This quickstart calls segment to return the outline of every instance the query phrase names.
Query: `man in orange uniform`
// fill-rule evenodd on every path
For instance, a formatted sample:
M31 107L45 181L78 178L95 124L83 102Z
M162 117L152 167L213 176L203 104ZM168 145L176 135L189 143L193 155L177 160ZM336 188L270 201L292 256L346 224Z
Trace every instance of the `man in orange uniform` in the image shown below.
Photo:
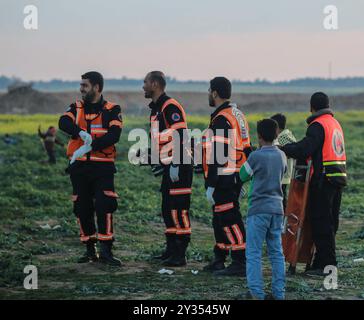
M97 72L88 72L82 76L80 88L82 100L74 102L59 120L59 128L71 136L67 150L67 155L71 161L68 169L73 187L72 199L74 204L74 211L80 227L80 240L86 244L86 253L79 259L80 263L92 261L98 261L115 266L121 266L120 260L114 258L111 250L114 239L113 222L113 214L117 208L117 195L114 189L114 175L116 171L114 163L116 156L116 150L115 145L119 140L122 128L122 120L120 106L105 100L102 95L104 81L102 75ZM98 256L95 243L100 241L100 255ZM97 229L95 223L95 210L97 218Z
M161 167L163 176L161 185L162 201L162 214L165 224L166 248L162 255L156 258L161 259L166 266L182 266L186 265L186 251L190 240L191 232L191 228L189 215L193 169L191 159L184 161L186 153L185 143L187 143L186 138L187 121L184 109L180 103L166 95L165 91L166 83L165 75L159 71L154 71L147 74L145 78L143 88L146 98L153 99L149 105L151 112L150 119L152 144L156 147L152 149L151 162L155 158L155 164ZM179 156L171 158L172 153L177 151ZM153 158L153 149L158 154Z
M214 258L210 264L206 266L203 270L212 271L215 275L228 276L245 276L246 271L245 248L245 229L240 211L239 198L242 187L242 183L239 176L239 170L252 150L250 142L248 124L244 115L236 106L230 102L231 92L231 82L224 77L217 77L210 81L209 98L209 105L215 109L211 116L210 124L202 139L203 151L202 162L205 179L206 195L209 202L212 206L213 214L213 225L216 243L214 250ZM230 251L232 260L232 264L225 269L225 260Z
M316 250L314 260L309 271L307 269L307 275L316 276L325 276L324 270L327 265L337 266L335 247L335 237L339 224L339 215L341 202L342 192L347 183L346 162L346 156L344 140L344 134L340 123L334 118L334 114L330 108L329 99L327 95L321 92L317 92L311 96L310 107L312 115L307 119L308 127L306 133L306 137L297 143L287 144L281 147L288 157L301 160L311 159L313 168L311 175L308 204L308 217L311 224L312 231L312 235Z

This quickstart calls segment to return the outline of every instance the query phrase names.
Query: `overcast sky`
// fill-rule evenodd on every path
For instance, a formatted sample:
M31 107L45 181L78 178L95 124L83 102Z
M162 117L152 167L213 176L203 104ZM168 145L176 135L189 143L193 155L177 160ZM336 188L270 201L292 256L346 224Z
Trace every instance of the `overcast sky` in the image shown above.
M364 0L161 0L61 0L0 0L0 75L17 76L27 80L52 79L78 79L80 74L88 70L99 70L107 78L124 76L141 78L152 69L161 69L168 75L181 79L206 80L216 75L224 75L232 79L249 80L264 78L271 80L282 80L308 76L327 77L329 73L329 63L332 62L332 76L364 76ZM39 11L39 29L35 31L25 30L23 26L24 15L23 10L27 4L35 4ZM331 4L336 5L339 12L339 30L328 31L323 28L324 15L323 8Z

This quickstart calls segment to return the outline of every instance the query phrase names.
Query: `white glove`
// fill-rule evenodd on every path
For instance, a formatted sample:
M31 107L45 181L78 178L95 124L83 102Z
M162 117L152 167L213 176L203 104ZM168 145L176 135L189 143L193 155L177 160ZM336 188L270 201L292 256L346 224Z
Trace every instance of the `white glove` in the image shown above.
M170 178L172 182L178 182L179 180L179 166L173 166L171 163L169 172L170 174Z
M206 191L206 196L208 201L211 205L215 205L215 202L213 198L213 194L215 190L215 188L213 187L208 187Z
M85 145L91 145L92 141L92 136L88 133L85 131L81 131L80 130L79 135L83 141L84 141Z
M77 160L75 159L80 158L82 157L93 149L92 148L90 145L83 144L85 145L82 146L74 152L72 158L70 162L70 164L72 164Z
M239 200L243 199L247 194L246 189L245 190L244 186L242 186L239 196Z

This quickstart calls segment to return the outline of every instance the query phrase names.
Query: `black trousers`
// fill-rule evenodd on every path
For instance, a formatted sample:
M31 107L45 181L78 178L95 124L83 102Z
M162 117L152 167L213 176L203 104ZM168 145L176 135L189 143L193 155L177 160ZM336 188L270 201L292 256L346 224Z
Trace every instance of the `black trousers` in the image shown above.
M231 251L231 256L233 260L245 261L245 249L246 237L244 225L240 211L239 198L240 191L242 186L241 182L238 182L227 188L216 187L213 197L215 201L215 205L213 207L213 226L216 243L214 249L215 256L226 257Z
M322 269L327 265L337 265L335 246L335 238L339 225L339 215L341 203L342 192L342 188L335 186L328 181L324 181L321 186L315 185L310 186L309 196L308 211L309 218L311 223L313 240L316 248L316 252L312 267Z
M180 165L179 174L179 182L171 182L169 174L169 167L166 167L163 175L161 187L162 199L162 216L166 227L165 232L166 235L174 235L179 238L188 241L190 240L191 230L190 218L189 214L191 197L192 190L191 190L193 174L193 167L190 165Z
M114 175L109 173L104 175L89 174L71 174L70 176L73 188L73 193L72 198L74 205L74 214L76 215L80 228L80 239L82 242L93 241L114 241L113 222L112 214L117 210L117 196L114 190ZM95 221L95 213L96 211L97 223L97 228Z
M283 201L283 207L284 211L285 211L287 204L288 198L289 186L291 185L287 184L282 184Z
M54 150L47 150L49 149L46 150L48 157L48 162L52 164L55 164L56 163L56 159L55 152Z

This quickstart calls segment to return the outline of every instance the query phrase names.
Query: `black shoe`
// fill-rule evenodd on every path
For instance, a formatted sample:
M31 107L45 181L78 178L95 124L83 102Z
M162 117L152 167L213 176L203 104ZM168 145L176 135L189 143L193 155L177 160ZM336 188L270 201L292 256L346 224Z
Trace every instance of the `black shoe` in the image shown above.
M111 250L112 246L112 243L107 242L103 241L105 242L100 242L100 251L99 262L112 266L119 267L122 265L120 260L114 257Z
M82 256L78 259L78 263L84 263L93 262L97 262L99 258L96 251L96 246L95 242L90 242L90 241L86 243L86 251L83 256Z
M165 251L160 254L161 255L153 256L152 259L155 260L164 260L168 259L171 255L171 253L166 250Z
M172 256L173 251L175 251L175 235L173 234L167 234L166 237L166 247L165 251L161 254L153 257L153 260L166 260Z
M233 276L246 277L246 267L245 263L237 262L233 261L229 266L222 270L216 271L213 274L216 276Z
M204 266L203 271L209 272L213 272L223 270L225 269L225 257L223 258L219 258L215 256L214 258L208 265Z
M317 269L311 269L305 272L305 275L312 277L323 277L327 276L327 273L325 274L323 269L319 269L319 268Z
M262 300L252 295L250 291L247 291L246 295L245 293L245 300Z
M272 295L274 294L269 294L267 295L266 295L264 300L276 300L274 296Z
M189 240L184 239L184 240L180 239L176 239L175 242L175 249L170 257L162 262L163 267L164 266L175 267L179 267L184 266L187 264L186 255L186 251L188 246Z
M171 257L166 260L165 259L162 263L163 266L175 267L178 267L185 266L187 263L186 257L181 257L177 255L172 255Z

